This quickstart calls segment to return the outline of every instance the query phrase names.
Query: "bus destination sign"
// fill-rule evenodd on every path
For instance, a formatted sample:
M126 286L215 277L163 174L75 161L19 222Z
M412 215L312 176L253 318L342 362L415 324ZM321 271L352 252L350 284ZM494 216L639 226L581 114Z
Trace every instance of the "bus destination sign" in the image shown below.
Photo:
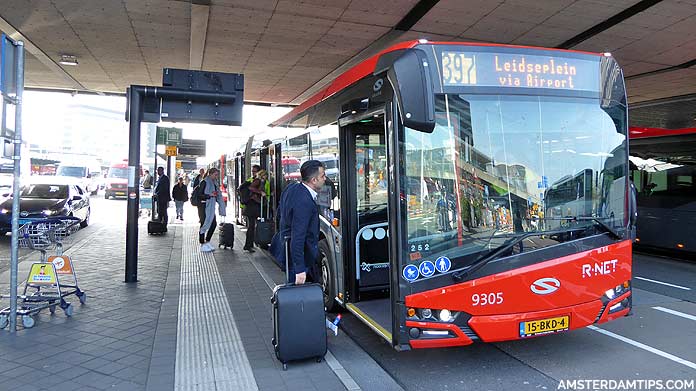
M599 91L599 61L595 61L575 58L502 53L451 51L443 51L441 57L443 86L452 86L508 87L513 88L537 88L561 90L592 91Z

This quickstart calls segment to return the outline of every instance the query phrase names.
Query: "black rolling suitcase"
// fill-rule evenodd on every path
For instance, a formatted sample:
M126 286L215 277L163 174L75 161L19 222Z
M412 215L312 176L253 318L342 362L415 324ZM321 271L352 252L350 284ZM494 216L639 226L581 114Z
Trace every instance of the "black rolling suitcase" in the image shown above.
M221 223L219 229L219 247L229 248L233 248L234 244L234 225L230 223Z
M165 223L159 221L159 217L157 214L156 198L154 195L152 198L153 211L152 216L152 220L148 221L147 231L149 235L162 235L167 232L167 227Z
M300 285L284 284L275 287L271 301L273 308L274 336L272 341L277 359L283 363L283 370L287 370L287 362L302 359L315 358L319 363L327 351L327 344L326 321L322 290L320 284L306 284ZM284 241L287 274L289 258L289 241L286 237Z
M271 243L274 232L274 226L273 222L264 215L263 201L262 199L261 208L261 217L257 220L255 229L254 240L257 245L261 247L267 246ZM268 204L269 202L267 199L267 211L269 206Z

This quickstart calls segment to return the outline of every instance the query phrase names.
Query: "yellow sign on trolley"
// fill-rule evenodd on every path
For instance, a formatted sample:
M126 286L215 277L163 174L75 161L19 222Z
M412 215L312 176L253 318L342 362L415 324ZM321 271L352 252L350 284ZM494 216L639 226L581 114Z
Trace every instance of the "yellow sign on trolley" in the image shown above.
M57 282L56 274L54 265L51 263L36 263L32 264L27 283L33 285L55 285Z
M165 151L166 156L177 156L177 148L178 147L174 146L167 145Z

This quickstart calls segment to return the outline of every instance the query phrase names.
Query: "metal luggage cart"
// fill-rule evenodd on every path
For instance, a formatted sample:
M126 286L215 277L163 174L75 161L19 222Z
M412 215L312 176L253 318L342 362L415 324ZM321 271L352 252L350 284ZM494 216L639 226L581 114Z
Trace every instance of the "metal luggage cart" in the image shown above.
M151 190L141 190L140 194L139 209L139 216L143 216L145 213L147 217L151 216L153 204L153 194Z
M19 247L41 251L41 262L32 263L25 283L22 295L18 295L17 316L22 316L22 325L26 328L32 328L35 323L33 316L47 307L52 314L54 312L59 304L67 316L72 316L73 307L63 298L74 293L83 304L86 299L86 294L78 288L76 276L70 258L63 255L63 245L72 239L72 234L79 229L80 219L72 217L58 217L31 221L20 227L18 234L18 241ZM6 327L9 322L10 307L0 310L0 328ZM59 274L72 274L74 285L60 285ZM56 249L57 254L55 262L49 262L46 251L51 249ZM61 265L59 269L55 268L57 264ZM64 290L64 288L72 288L72 290ZM28 293L30 289L34 291Z

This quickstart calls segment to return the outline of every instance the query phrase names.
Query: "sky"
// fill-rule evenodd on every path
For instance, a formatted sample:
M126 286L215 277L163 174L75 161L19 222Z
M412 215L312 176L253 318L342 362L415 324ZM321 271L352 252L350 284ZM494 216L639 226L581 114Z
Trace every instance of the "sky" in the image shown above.
M65 128L70 127L73 133L99 131L106 131L121 134L127 146L128 125L124 117L126 102L125 97L62 93L58 92L26 91L24 97L22 131L24 140L48 148L58 143L57 136L63 134ZM272 139L281 135L278 131L268 128L267 124L288 112L289 108L252 105L245 105L243 109L243 125L239 127L175 123L159 123L162 126L183 128L183 137L193 139L207 139L207 160L213 160L222 154L235 152L243 145L251 134L269 133ZM97 107L111 112L109 118L86 114L81 111L71 110L75 105ZM123 153L120 151L114 151L115 156Z

